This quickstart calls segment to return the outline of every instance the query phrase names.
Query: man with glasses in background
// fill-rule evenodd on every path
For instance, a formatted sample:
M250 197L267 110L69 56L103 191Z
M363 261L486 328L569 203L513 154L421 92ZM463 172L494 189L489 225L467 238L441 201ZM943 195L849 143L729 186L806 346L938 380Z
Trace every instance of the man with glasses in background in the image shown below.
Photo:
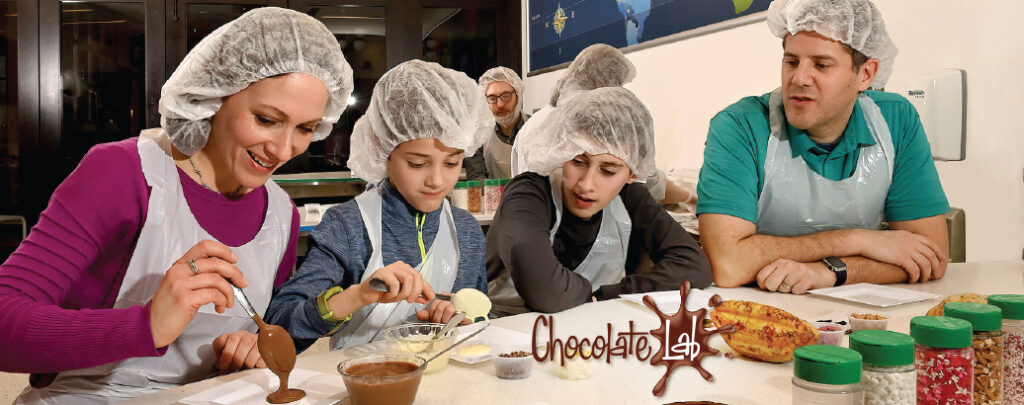
M474 156L463 159L467 179L504 178L511 178L511 156L512 146L519 131L529 117L522 114L522 104L523 80L512 70L505 67L495 67L485 72L479 80L479 88L486 98L495 120L494 133Z

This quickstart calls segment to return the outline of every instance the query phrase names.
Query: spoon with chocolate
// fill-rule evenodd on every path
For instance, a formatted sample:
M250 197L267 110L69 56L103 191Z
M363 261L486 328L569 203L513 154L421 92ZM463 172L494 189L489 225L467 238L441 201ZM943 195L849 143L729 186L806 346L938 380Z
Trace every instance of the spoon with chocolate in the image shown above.
M255 311L242 289L229 282L233 289L235 299L255 322L259 328L257 346L261 356L267 366L280 380L279 389L267 396L267 401L274 404L284 404L302 399L306 394L302 389L288 389L288 376L293 369L296 361L296 352L293 341L285 329L279 326L266 323Z

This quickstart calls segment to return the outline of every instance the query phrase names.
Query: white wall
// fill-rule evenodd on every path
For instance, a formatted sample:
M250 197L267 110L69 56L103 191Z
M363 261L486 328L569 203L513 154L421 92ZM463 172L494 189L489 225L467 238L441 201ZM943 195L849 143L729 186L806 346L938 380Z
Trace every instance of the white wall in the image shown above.
M967 77L967 125L966 160L957 162L935 162L951 205L967 211L967 261L1021 260L1024 237L1024 103L1024 31L1020 30L1024 15L1024 2L993 0L875 0L887 23L887 29L900 50L887 91L903 93L907 77L944 68L965 69ZM778 86L781 45L762 22L629 53L627 57L638 67L638 79L626 86L644 101L654 116L657 139L657 162L660 169L701 167L708 123L715 113L744 96L762 94ZM530 112L544 104L560 72L551 72L526 79L525 109ZM529 2L523 0L525 35ZM528 44L524 38L524 59L528 59Z

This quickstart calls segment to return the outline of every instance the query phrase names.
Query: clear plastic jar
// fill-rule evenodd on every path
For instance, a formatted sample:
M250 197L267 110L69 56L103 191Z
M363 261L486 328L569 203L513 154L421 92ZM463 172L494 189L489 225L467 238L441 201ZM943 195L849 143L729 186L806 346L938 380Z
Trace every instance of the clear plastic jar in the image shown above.
M860 405L864 403L864 388L861 383L862 356L857 352L846 348L827 345L812 345L799 348L794 351L792 387L792 405Z
M452 198L452 203L455 207L460 208L466 210L469 208L468 201L468 187L467 182L457 182L451 194Z
M971 347L974 351L975 360L974 369L974 405L997 405L1002 403L1003 367L1003 349L1002 310L997 306L979 303L959 302L952 302L945 305L943 311L944 315L965 320L971 324L973 331L973 338Z
M1024 295L1018 294L996 294L988 296L988 303L1001 308L1003 339L1003 351L1002 355L1003 369L1003 405L1024 405Z
M489 214L495 214L501 199L501 194L500 179L488 179L484 181L484 213Z
M965 320L942 316L918 316L911 319L911 335L916 341L914 363L917 377L916 392L917 403L921 405L941 404L946 405L969 405L973 404L974 358L973 350L970 346L972 342L972 331L971 324Z
M861 383L839 385L816 383L804 380L797 377L793 377L792 382L793 387L792 392L792 405L859 405L864 404L864 388Z
M861 354L863 358L863 371L861 381L865 391L865 405L912 405L916 403L916 370L914 366L914 339L905 334L886 330L864 330L852 333L849 340L850 348Z
M482 212L483 204L483 193L482 182L478 180L467 181L468 191L468 199L467 210L472 213L478 213Z
M1003 362L1004 367L1003 378L1003 405L1024 405L1024 320L1016 320L1006 319L1003 323L1004 339Z
M862 381L865 391L865 405L914 405L916 401L916 372L913 364L901 366L877 366L865 364L863 371Z

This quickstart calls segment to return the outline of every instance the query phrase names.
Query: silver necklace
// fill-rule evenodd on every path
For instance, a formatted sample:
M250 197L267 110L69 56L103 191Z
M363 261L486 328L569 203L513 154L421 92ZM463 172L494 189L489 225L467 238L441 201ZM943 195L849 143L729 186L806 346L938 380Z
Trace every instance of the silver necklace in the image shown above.
M211 187L208 186L203 177L201 173L194 162L191 156L189 156L188 159L194 172L199 178L199 180L202 186L209 190L213 191Z

